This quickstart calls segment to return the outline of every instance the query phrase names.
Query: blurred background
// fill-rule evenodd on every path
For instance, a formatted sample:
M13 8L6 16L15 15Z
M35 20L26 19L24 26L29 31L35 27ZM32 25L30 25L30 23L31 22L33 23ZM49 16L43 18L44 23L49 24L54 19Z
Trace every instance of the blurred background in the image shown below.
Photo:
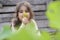
M53 0L0 0L0 31L4 24L5 26L6 24L9 25L11 24L11 19L16 17L15 16L15 14L14 16L15 12L16 4L19 2L26 1L30 3L31 5L32 10L33 10L35 15L34 19L36 20L38 27L40 30L45 30L49 32L54 32L56 30L51 29L49 26L49 22L45 14L45 13L47 9L48 4L52 1L55 1Z

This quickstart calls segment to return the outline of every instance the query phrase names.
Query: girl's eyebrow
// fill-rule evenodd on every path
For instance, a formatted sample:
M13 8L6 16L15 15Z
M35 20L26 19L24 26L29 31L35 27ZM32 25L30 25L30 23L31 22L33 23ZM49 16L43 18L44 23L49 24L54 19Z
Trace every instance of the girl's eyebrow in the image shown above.
M19 10L19 11L23 11L23 10ZM29 11L27 10L25 10L25 11Z
M23 10L18 10L21 11Z

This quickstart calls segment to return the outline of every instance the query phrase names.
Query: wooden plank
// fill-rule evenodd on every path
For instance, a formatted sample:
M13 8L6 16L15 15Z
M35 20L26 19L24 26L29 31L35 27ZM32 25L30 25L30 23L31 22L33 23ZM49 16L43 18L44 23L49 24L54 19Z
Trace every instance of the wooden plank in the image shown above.
M0 8L0 13L5 12L14 12L15 10L15 6L13 7L5 7L1 9Z
M12 14L6 13L8 14L0 14L0 23L6 22L10 22L12 18L13 18L17 17L15 15L15 13L10 13Z
M45 12L34 12L34 15L37 16L41 16L45 15Z
M0 8L2 8L2 4L0 2Z
M5 7L4 6L1 10L0 8L0 13L9 12L15 12L16 8L16 6L7 7L9 6ZM46 10L45 5L32 5L31 7L33 11L37 11L40 10L38 11L42 10Z
M31 0L31 4L41 4L46 3L46 0Z
M33 11L36 10L46 10L46 6L44 5L32 5L32 7L31 7Z
M49 28L39 28L40 31L46 31L50 33L50 34L54 34L52 33L56 32L56 30Z
M14 3L10 0L0 0L1 4L6 5L13 5Z
M13 17L15 17L15 14L11 13L13 14L0 14L0 23L3 22L10 22Z
M10 13L12 14L8 13L6 14L0 14L0 18L9 17L15 17L15 13Z
M44 16L35 16L34 19L37 20L47 20L47 18L44 14Z
M10 22L12 18L13 17L8 18L10 17L6 18L0 18L0 23L6 22Z
M37 21L36 19L36 22L39 28L45 28L50 26L47 24L49 24L48 20L41 20Z
M4 0L6 1L2 1L3 5L16 5L16 3L24 1L30 2L28 3L32 4L41 4L46 3L46 0L16 0L18 1L14 0L9 1L11 0ZM6 2L7 2L7 3L6 4Z
M5 25L11 25L11 22L3 22L5 23L0 23L0 28L1 28Z

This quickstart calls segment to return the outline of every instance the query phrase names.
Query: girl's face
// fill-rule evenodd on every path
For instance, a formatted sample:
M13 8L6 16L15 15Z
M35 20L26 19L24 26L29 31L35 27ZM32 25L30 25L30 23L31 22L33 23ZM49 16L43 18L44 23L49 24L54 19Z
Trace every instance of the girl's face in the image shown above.
M21 6L19 12L18 11L18 16L19 20L23 21L22 20L23 18L23 14L24 12L27 13L28 17L26 18L29 19L30 18L30 14L26 6Z

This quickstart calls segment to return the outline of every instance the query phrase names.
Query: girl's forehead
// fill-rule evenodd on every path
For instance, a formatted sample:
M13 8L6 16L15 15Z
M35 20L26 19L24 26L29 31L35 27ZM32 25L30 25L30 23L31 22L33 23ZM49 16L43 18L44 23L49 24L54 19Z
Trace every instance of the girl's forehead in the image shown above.
M20 10L27 10L27 7L23 5L20 7Z

